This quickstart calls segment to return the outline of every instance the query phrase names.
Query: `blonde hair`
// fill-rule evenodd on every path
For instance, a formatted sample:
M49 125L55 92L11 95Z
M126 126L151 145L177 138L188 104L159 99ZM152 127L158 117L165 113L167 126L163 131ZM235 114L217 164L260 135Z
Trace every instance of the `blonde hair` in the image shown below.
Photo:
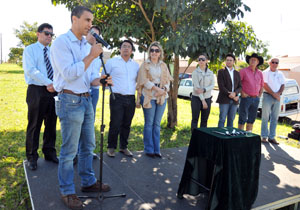
M164 57L164 54L163 49L159 42L157 41L155 41L151 43L147 51L148 55L148 59L151 60L150 55L150 50L152 46L154 46L158 47L160 51L160 55L159 60L161 60L162 61Z

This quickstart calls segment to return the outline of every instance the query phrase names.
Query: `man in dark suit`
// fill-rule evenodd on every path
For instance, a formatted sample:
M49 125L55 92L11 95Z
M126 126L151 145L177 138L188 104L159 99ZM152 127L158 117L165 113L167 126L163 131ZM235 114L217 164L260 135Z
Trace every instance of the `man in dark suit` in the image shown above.
M220 69L218 72L217 80L219 88L219 94L217 99L217 103L219 103L220 112L219 117L218 127L224 127L225 121L227 116L227 127L233 127L233 122L235 118L236 113L239 100L239 95L241 91L242 88L241 83L239 72L234 69L235 56L232 54L227 54L226 57L226 66L224 69Z

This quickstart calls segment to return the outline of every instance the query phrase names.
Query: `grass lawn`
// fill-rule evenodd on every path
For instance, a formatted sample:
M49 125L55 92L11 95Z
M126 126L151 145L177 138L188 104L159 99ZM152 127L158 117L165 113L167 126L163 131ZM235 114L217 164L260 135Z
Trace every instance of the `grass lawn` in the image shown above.
M16 65L10 64L1 64L0 67L0 155L0 209L30 209L30 201L26 183L25 184L24 173L22 162L25 158L25 134L27 123L27 113L26 94L27 86L25 82L22 68ZM178 99L178 126L174 129L170 129L166 127L167 123L167 109L162 119L161 142L161 148L167 148L188 146L190 135L190 128L191 114L190 101L185 99ZM137 109L132 123L132 127L129 139L129 149L133 151L143 150L143 114L141 109ZM218 116L219 112L218 107L212 107L208 123L208 127L216 127L218 122ZM101 111L101 98L98 105L95 125L97 142L100 137ZM107 139L109 120L108 91L106 91L105 102L105 139ZM279 124L277 128L277 135L281 135L286 136L292 129L290 125ZM58 122L57 129L57 149L59 152L61 143L60 125ZM300 148L299 142L292 140L278 140L282 143L284 142L294 146ZM258 118L254 125L253 132L259 134L261 122ZM237 117L234 124L237 128ZM40 157L43 157L40 149L39 151ZM99 152L99 145L97 145L97 152ZM42 129L41 138L43 134L43 127ZM106 144L103 149L106 151Z

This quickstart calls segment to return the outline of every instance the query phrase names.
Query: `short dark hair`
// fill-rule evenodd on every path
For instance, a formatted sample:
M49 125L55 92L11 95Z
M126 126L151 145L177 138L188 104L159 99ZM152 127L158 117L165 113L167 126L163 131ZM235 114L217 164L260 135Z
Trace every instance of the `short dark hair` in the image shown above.
M44 23L40 25L37 30L40 34L45 28L53 30L53 29L52 25L51 25L47 23Z
M208 61L209 58L207 54L208 53L200 53L198 57L200 57L201 55L204 56Z
M235 60L233 61L236 61L236 59L234 55L230 53L229 53L225 56L225 60L227 57L231 57Z
M93 29L95 29L99 31L99 35L101 32L100 27L96 26L98 25L94 25L90 28Z
M125 40L121 42L120 47L121 48L124 42L125 43L126 42L130 44L131 46L133 51L135 51L135 49L133 43L129 40Z
M72 10L71 15L71 23L72 21L72 17L75 16L78 18L80 18L83 12L85 11L89 12L93 14L93 13L89 8L82 6L77 6Z

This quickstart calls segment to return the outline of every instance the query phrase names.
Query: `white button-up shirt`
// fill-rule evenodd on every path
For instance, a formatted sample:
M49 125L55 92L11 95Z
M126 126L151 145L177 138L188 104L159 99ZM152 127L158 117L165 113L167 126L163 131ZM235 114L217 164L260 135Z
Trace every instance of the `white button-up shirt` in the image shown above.
M112 90L114 93L118 93L124 95L135 95L136 87L136 81L139 69L139 64L133 60L131 59L130 58L127 62L120 56L116 57L115 57L108 60L105 65L107 73L112 77L113 83ZM104 71L102 71L102 74L104 74Z
M95 78L99 78L99 74L93 74L93 63L85 70L85 65L83 60L89 53L90 48L89 45L84 37L79 41L70 29L67 33L60 36L54 41L51 47L50 56L51 54L51 60L54 72L54 76L53 83L55 89L58 93L64 89L67 89L79 94L82 93L88 92L90 88L90 84Z
M230 92L234 92L234 68L233 68L230 70L226 65L226 68L228 71L231 78L232 84L232 91Z
M52 84L52 81L48 78L46 65L44 59L44 54L43 49L46 47L39 42L30 45L25 48L23 54L23 65L25 80L25 82L29 85L47 86L47 85ZM49 58L49 48L47 45L48 51L47 49L48 56Z
M285 84L285 78L284 74L280 71L276 70L275 72L271 71L270 68L269 68L264 71L263 72L264 83L267 83L269 87L270 87L273 92L278 92L281 86L281 85Z

